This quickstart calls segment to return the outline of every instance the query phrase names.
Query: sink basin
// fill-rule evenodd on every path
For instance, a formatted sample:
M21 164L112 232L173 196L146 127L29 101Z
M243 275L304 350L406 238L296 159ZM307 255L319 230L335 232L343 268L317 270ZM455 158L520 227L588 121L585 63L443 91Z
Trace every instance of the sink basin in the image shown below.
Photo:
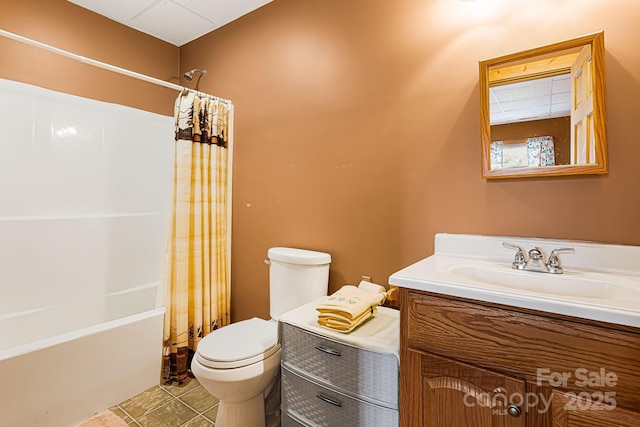
M388 282L392 285L434 293L599 321L640 328L640 246L627 246L575 241L532 238L451 234L436 234L434 254L411 265L391 275ZM561 256L562 275L519 270L511 268L514 257L513 251L504 247L505 242L523 249L525 253L532 248L539 248L545 261L553 250L559 248L574 248L575 252Z
M524 291L550 295L594 299L608 299L625 297L630 291L636 294L623 283L625 279L596 273L573 273L553 274L524 271L507 268L471 266L457 266L450 269L451 274L482 283L514 290Z

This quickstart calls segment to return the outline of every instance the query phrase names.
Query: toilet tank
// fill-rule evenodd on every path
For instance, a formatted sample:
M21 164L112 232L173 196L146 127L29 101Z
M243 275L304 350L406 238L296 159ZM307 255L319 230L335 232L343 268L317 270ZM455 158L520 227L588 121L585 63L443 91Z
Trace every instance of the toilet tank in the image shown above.
M328 287L329 265L331 261L331 254L295 248L276 247L268 249L268 256L270 263L269 277L270 299L270 318L277 320L281 314L307 303L323 295L327 295Z

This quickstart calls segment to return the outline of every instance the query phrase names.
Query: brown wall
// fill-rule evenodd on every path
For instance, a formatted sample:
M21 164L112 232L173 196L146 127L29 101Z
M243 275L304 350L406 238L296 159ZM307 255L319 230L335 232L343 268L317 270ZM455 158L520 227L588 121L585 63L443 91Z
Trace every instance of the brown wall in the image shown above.
M236 107L233 207L232 314L234 320L268 315L268 271L263 261L270 246L285 245L331 252L331 292L345 283L357 283L362 274L370 274L377 283L387 284L389 274L432 253L435 232L530 236L640 245L640 155L635 118L640 108L640 57L636 43L640 36L640 1L618 0L610 3L573 1L499 2L501 10L493 10L484 3L435 0L277 0L244 17L181 48L181 70L204 66L209 72L201 82L201 89L233 100ZM605 31L610 174L603 176L483 180L480 173L478 61L587 34Z
M0 28L4 30L86 57L157 78L178 83L180 48L117 23L64 0L2 0L0 7ZM0 78L36 85L49 89L109 102L117 103L166 115L172 115L176 91L84 64L4 37L0 37Z
M284 245L326 251L332 255L330 292L347 283L358 283L361 274L371 275L376 282L386 284L389 274L432 253L435 232L567 238L640 245L640 196L640 151L635 123L640 106L640 56L636 47L640 32L640 1L597 2L542 0L535 2L500 2L500 11L480 3L437 0L278 0L180 49L87 11L64 0L3 0L0 10L0 28L92 58L177 83L179 72L202 66L209 71L200 82L200 89L233 100L236 106L233 208L232 299L233 320L268 315L268 268L262 263L270 246ZM609 175L488 181L480 177L478 61L590 33L605 30L609 156ZM0 77L171 115L174 91L142 83L0 38Z

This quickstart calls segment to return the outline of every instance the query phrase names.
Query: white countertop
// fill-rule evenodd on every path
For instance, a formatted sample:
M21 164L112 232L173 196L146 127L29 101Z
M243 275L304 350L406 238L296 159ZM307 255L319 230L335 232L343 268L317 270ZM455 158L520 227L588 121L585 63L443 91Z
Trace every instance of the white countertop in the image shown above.
M318 313L315 309L329 297L323 296L309 303L287 312L280 316L279 321L290 324L343 343L369 350L387 353L392 353L399 357L399 311L391 308L379 306L377 315L359 326L349 333L343 333L322 327L317 322Z
M435 253L391 275L388 282L392 285L446 295L483 301L635 327L640 327L640 247L616 245L608 245L586 242L508 237L438 234L436 238ZM501 246L503 241L518 245L527 251L535 246L542 248L547 257L552 248L575 247L575 253L560 255L565 272L560 275L514 270L511 266L515 252ZM554 285L541 292L517 286L496 285L490 282L455 274L456 268L483 271L490 278L490 274L498 274L502 277L513 278L514 283L526 279L544 284L546 280ZM583 293L579 290L582 283L585 287Z

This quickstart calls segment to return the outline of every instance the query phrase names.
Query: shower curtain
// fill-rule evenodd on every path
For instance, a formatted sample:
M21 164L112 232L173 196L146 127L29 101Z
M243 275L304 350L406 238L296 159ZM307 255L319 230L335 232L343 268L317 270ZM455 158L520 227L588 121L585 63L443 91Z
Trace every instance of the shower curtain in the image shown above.
M173 205L169 237L165 253L162 285L166 310L164 329L163 356L163 381L186 379L191 359L200 340L211 331L230 323L230 313L229 246L230 234L228 178L229 150L229 132L233 111L231 102L193 93L178 96L175 105L175 156L173 180Z

